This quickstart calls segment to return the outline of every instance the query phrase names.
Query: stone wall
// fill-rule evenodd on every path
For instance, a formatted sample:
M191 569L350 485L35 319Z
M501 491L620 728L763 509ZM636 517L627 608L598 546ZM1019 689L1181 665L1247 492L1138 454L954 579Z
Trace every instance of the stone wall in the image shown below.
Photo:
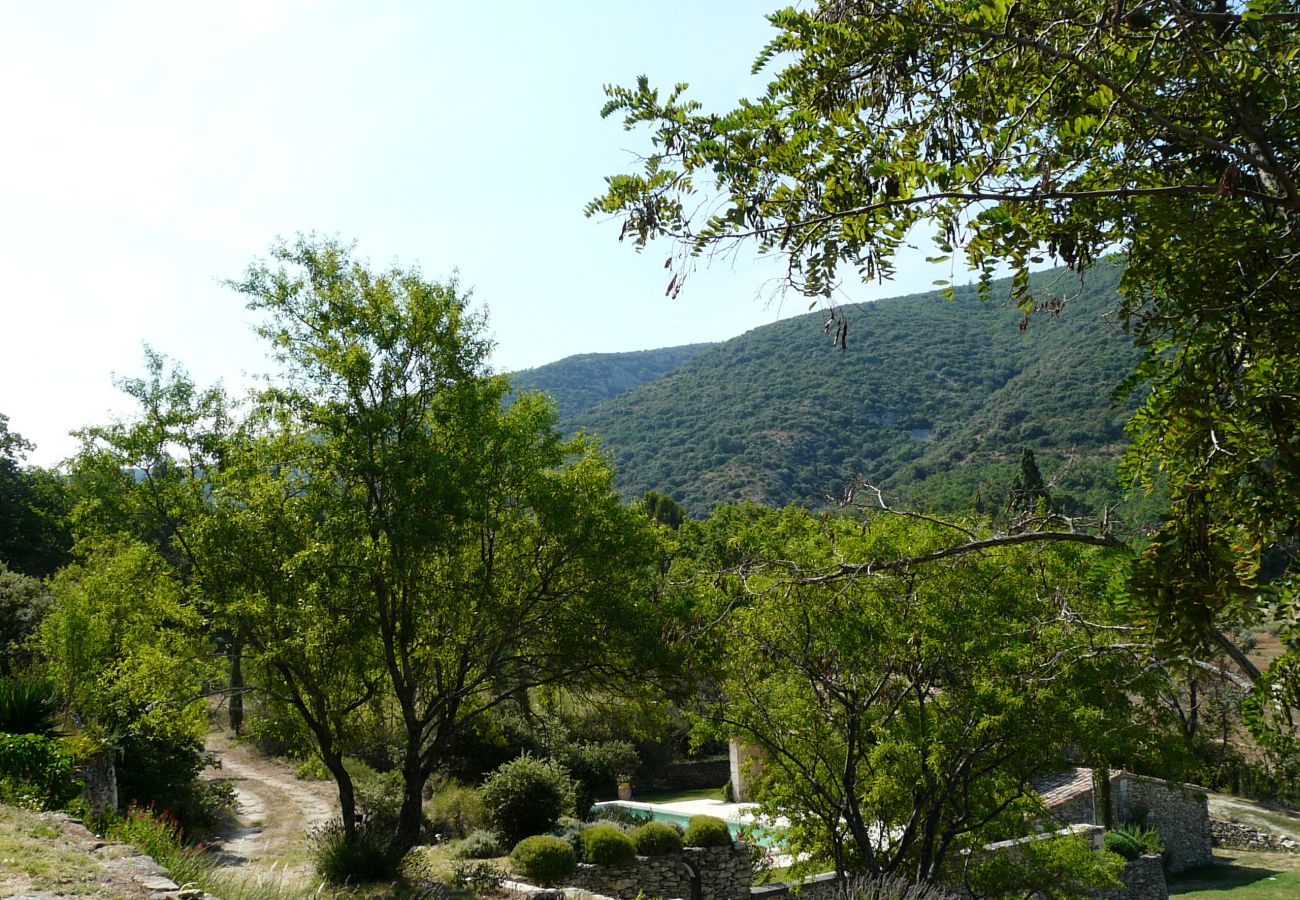
M796 882L771 884L753 887L750 892L751 900L783 900L792 896L798 900L828 900L836 894L844 880L832 872L808 877Z
M580 863L571 881L572 886L619 900L632 900L642 893L649 897L674 898L691 898L690 877L680 855L671 856L637 857L633 864L625 867L614 867Z
M730 847L696 848L684 848L683 857L695 867L700 876L701 900L747 900L750 893L752 875L750 851L746 844L737 842ZM682 896L690 898L690 893Z
M1093 900L1165 900L1169 897L1162 859L1160 855L1148 854L1127 863L1125 869L1120 874L1121 887L1106 891L1096 891L1091 894Z
M1232 849L1281 851L1300 852L1300 846L1294 840L1271 833L1243 823L1214 819L1210 819L1211 836L1213 845Z
M684 848L681 854L651 857L638 856L630 866L614 867L580 864L571 882L574 887L619 900L634 900L640 894L651 897L692 899L692 876L698 876L700 888L699 900L749 900L751 876L749 848L744 843L736 843L729 847L701 848Z
M1111 812L1117 822L1133 821L1154 828L1159 834L1166 850L1168 873L1174 874L1212 862L1212 847L1207 796L1202 788L1121 772L1111 776Z
M730 762L726 756L707 759L676 761L638 775L634 782L634 792L646 793L707 788L721 788L728 780L730 773Z
M1168 892L1161 857L1157 855L1147 855L1128 863L1120 876L1121 887L1106 891L1096 891L1091 896L1091 900L1168 900ZM832 900L844 881L833 873L825 873L798 882L758 886L751 889L751 900ZM1092 839L1103 831L1098 828L1079 832ZM1019 841L1003 842L1004 847L1014 847ZM958 896L964 892L948 887ZM989 849L998 849L997 845L991 845Z
M119 801L113 753L112 749L105 749L87 759L78 766L77 776L83 783L82 796L96 812L119 812Z

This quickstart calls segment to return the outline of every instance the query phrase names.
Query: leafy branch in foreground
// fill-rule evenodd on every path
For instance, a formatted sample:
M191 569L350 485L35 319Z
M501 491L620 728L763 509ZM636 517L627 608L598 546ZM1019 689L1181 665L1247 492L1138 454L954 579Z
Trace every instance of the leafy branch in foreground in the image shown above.
M1220 621L1256 619L1267 604L1284 613L1298 605L1290 582L1260 577L1261 556L1285 548L1300 526L1300 102L1300 17L1289 3L1261 0L1238 4L1180 0L942 3L823 0L805 9L784 9L768 16L778 34L759 55L754 69L776 68L764 96L722 113L707 113L678 86L664 96L643 78L633 87L611 87L604 115L621 114L626 129L648 128L651 147L639 172L612 176L587 213L615 215L638 248L658 239L673 244L671 292L677 292L696 258L748 242L786 259L789 284L814 297L831 298L846 270L864 279L888 278L915 225L933 230L937 266L965 258L986 288L999 267L1009 268L1024 313L1059 309L1059 299L1034 292L1028 269L1051 258L1081 272L1116 248L1125 260L1120 316L1145 353L1127 387L1148 391L1129 427L1133 439L1123 475L1139 487L1168 481L1172 513L1144 551L1133 586L1162 636L1192 648L1213 646Z

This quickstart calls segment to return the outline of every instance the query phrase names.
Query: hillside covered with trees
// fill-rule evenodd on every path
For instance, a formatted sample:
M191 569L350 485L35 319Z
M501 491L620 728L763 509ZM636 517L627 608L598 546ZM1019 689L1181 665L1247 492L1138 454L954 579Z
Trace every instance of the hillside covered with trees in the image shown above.
M716 345L702 343L667 348L617 353L595 353L575 355L535 368L513 373L512 381L515 392L532 389L539 390L553 398L560 416L566 420L581 416L597 405L671 372Z
M749 500L775 505L815 505L859 475L919 503L947 511L1005 506L1023 447L1031 447L1049 481L1058 476L1053 497L1066 513L1085 514L1121 499L1115 465L1125 445L1124 424L1137 401L1114 402L1115 390L1132 371L1138 355L1127 335L1106 314L1115 307L1119 268L1102 263L1083 282L1059 269L1034 276L1033 287L1043 295L1069 298L1059 310L1048 308L1028 317L1008 301L980 301L976 286L958 288L952 301L934 292L844 307L834 314L848 323L847 348L833 349L823 327L828 313L816 312L761 327L698 353L667 374L581 412L561 414L562 424L600 435L617 466L619 488L630 497L652 489L668 492L698 516L720 503ZM547 386L531 381L554 395L561 411L581 409L583 402L556 379ZM1010 283L995 282L992 296L1006 298Z

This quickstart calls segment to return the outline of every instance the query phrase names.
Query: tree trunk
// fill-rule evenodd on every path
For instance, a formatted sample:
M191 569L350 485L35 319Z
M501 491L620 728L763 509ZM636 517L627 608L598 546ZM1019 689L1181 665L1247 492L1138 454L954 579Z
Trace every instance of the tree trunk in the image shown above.
M243 695L245 686L242 674L242 653L243 641L241 636L235 636L232 640L230 652L229 669L230 692L229 703L229 722L232 730L236 736L240 736L244 717Z
M1102 765L1097 767L1094 771L1097 795L1100 808L1097 812L1100 819L1100 824L1109 829L1113 826L1111 806L1111 783L1109 766Z
M322 752L322 761L335 780L339 797L341 817L346 838L351 838L355 833L357 821L356 812L355 790L350 775L344 766L342 755Z
M396 839L398 845L404 852L419 843L423 820L422 810L423 804L423 791L426 779L424 767L422 763L418 739L408 736L407 745L402 772L403 780L403 798L398 820Z

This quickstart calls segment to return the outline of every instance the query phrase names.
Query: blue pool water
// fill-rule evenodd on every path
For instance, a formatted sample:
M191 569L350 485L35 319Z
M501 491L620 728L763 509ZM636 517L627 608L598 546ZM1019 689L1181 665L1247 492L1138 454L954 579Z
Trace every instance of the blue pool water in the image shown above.
M690 815L667 810L655 804L619 801L598 802L595 807L619 807L641 815L649 814L653 820L679 825L683 830L687 826ZM758 828L751 832L761 846L769 848L779 847L779 835L768 829ZM739 839L742 823L733 819L723 818L733 839Z

